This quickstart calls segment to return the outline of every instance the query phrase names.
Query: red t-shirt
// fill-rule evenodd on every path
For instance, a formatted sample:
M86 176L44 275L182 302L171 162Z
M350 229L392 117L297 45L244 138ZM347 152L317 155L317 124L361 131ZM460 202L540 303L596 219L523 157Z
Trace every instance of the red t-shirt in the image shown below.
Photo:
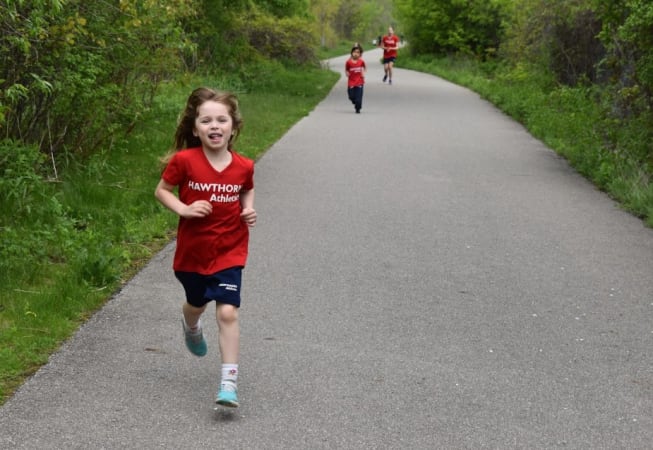
M249 231L247 224L240 219L241 205L239 192L253 189L254 162L230 150L232 155L232 162L221 172L216 171L208 161L201 147L177 151L167 165L162 175L163 180L178 187L180 200L186 204L190 204L197 200L208 200L214 208L208 217L191 219L179 218L176 249L173 265L173 270L192 272L209 275L231 267L245 266L248 253Z
M345 67L345 71L348 76L348 87L353 87L360 86L364 85L364 69L366 68L366 64L362 58L358 58L356 61L350 58L346 61Z
M393 48L398 46L399 40L398 36L393 34L394 35L385 35L382 40L382 47L388 47ZM387 58L396 57L397 55L397 49L389 50L384 48L383 58Z

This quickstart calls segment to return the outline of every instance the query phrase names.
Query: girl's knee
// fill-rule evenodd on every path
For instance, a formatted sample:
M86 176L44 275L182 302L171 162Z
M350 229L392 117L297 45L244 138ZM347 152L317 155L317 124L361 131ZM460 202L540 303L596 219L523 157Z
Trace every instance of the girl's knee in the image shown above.
M238 308L232 305L226 304L218 305L217 312L217 319L218 323L225 324L230 324L238 321Z

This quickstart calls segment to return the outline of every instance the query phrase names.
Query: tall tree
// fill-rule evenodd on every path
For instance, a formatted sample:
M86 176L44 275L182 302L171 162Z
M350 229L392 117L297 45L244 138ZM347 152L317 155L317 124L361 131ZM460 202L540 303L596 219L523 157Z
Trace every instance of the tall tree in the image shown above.
M352 40L357 40L354 36L354 30L356 26L362 19L362 13L361 9L362 5L362 0L352 0L348 1L342 1L339 6L333 18L333 28L340 37Z
M389 26L394 26L398 35L403 35L403 31L394 16L394 9L393 0L364 0L361 6L360 18L353 32L353 34L361 39L365 38L372 39L385 32Z
M327 41L327 37L332 30L332 21L337 12L341 0L310 0L310 9L316 20L320 38L320 44L322 47L326 47Z

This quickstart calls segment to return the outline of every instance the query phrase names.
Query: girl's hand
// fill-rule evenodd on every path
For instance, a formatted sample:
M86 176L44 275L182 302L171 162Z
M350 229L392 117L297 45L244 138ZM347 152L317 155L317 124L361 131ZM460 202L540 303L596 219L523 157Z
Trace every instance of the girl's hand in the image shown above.
M181 212L180 216L186 218L200 218L208 216L212 211L212 204L205 200L198 200L187 206Z
M247 225L251 227L255 226L257 218L257 214L255 210L252 208L243 208L240 215L242 221L244 221Z

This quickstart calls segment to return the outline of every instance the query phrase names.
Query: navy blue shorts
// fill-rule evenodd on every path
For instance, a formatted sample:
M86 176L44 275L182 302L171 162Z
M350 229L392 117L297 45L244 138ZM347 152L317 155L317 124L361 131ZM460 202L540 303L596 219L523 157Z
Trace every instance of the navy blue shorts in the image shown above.
M242 276L242 267L233 267L218 272L212 275L204 275L193 272L183 272L175 271L175 275L182 284L186 294L186 301L193 306L200 308L212 301L219 303L229 304L239 308L241 301L240 295Z
M387 64L391 62L394 63L396 59L396 57L391 57L387 58L383 58L383 64Z

